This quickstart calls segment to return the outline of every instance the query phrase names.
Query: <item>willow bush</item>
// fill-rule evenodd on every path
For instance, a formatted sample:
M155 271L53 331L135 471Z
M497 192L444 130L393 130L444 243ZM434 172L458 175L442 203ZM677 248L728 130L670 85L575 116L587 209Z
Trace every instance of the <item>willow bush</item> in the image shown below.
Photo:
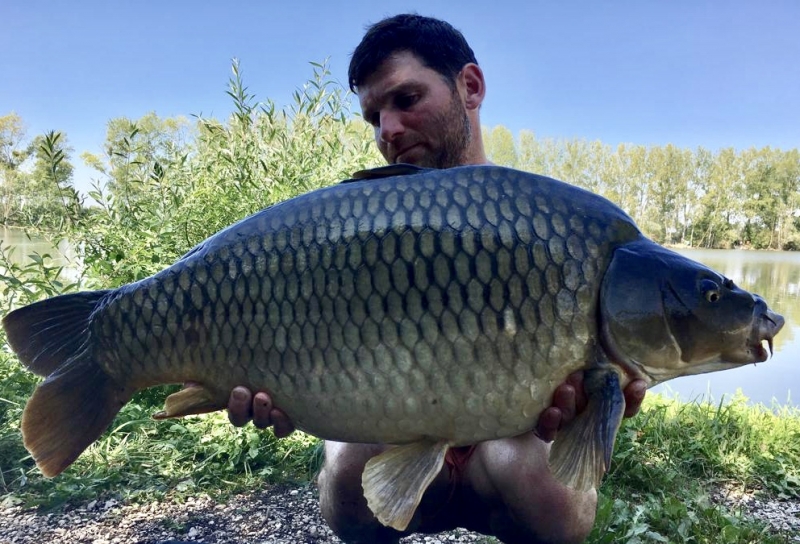
M106 183L90 193L100 206L69 233L73 244L84 249L87 274L100 285L110 287L141 279L168 266L197 243L225 227L265 207L305 192L345 179L357 170L381 164L381 159L372 143L369 126L351 112L347 94L338 84L332 81L326 65L313 63L313 77L293 94L293 103L279 110L271 99L259 104L244 84L239 63L234 61L227 93L233 102L233 112L225 122L197 116L188 142L148 139L136 122L129 122L129 133L111 140L105 164L98 169L106 175ZM145 140L147 150L142 151L141 140Z

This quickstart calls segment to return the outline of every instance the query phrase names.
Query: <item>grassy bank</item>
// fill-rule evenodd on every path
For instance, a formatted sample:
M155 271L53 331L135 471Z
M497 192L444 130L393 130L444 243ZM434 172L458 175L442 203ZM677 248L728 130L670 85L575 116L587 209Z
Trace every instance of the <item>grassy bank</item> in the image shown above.
M710 494L722 488L736 492L758 492L770 497L793 498L800 496L800 410L785 407L776 409L748 405L746 397L738 396L723 404L687 404L650 394L639 416L625 422L618 438L612 468L602 488L597 523L590 542L706 542L710 543L785 542L785 536L772 535L763 525L741 517L740 513L712 504Z
M720 405L684 404L651 393L639 415L625 422L618 439L612 468L602 488L596 528L589 542L785 542L784 537L770 534L766 527L710 502L709 493L721 486L783 497L800 497L800 410L751 406L740 396ZM20 442L19 421L24 403L35 382L9 355L0 355L0 486L5 502L52 509L105 496L134 502L167 497L179 500L199 492L219 497L240 490L263 486L265 482L310 481L321 461L319 441L300 432L285 440L275 440L270 432L233 428L222 413L164 422L152 421L150 415L167 392L166 388L147 392L125 407L109 431L57 479L43 479Z

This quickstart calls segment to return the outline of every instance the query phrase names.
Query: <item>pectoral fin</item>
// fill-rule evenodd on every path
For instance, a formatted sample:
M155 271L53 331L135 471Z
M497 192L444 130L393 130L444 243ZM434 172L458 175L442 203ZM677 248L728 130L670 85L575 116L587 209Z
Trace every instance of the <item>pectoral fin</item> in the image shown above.
M599 486L610 465L616 435L622 420L625 408L625 401L616 371L608 369L586 371L584 379L584 388L589 398L587 408L558 434L550 450L549 464L554 477L566 486L581 491L586 491Z
M362 486L369 507L382 524L402 531L406 529L426 489L441 470L449 445L445 442L418 442L392 448L373 458L366 464L362 477Z
M192 385L168 396L165 401L164 410L153 415L154 419L158 420L181 417L189 415L212 412L223 408L216 399L212 392L205 388L199 385Z

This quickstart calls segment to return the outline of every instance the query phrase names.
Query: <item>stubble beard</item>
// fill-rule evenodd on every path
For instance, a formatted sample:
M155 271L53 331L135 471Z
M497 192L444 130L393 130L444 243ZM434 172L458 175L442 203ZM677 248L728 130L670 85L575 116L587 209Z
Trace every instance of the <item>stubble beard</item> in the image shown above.
M441 169L464 165L465 156L471 142L472 134L470 120L458 94L454 88L448 109L430 119L433 125L442 127L441 148L435 150L421 160L418 166L422 166Z

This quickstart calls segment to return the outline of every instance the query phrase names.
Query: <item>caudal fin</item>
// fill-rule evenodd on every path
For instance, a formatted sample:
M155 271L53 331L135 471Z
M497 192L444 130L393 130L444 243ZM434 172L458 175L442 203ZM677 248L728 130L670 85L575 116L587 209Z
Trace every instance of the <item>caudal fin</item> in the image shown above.
M22 363L33 372L42 376L48 376L70 357L79 351L82 343L87 340L90 317L100 301L110 292L106 290L64 295L51 298L20 308L8 314L3 320L3 324L9 344Z
M108 290L59 296L21 308L7 315L3 320L9 343L25 366L36 373L47 377L36 389L27 404L22 416L22 429L24 444L43 473L49 477L56 476L71 464L109 426L120 409L131 397L133 390L115 383L94 360L89 326L92 314Z

